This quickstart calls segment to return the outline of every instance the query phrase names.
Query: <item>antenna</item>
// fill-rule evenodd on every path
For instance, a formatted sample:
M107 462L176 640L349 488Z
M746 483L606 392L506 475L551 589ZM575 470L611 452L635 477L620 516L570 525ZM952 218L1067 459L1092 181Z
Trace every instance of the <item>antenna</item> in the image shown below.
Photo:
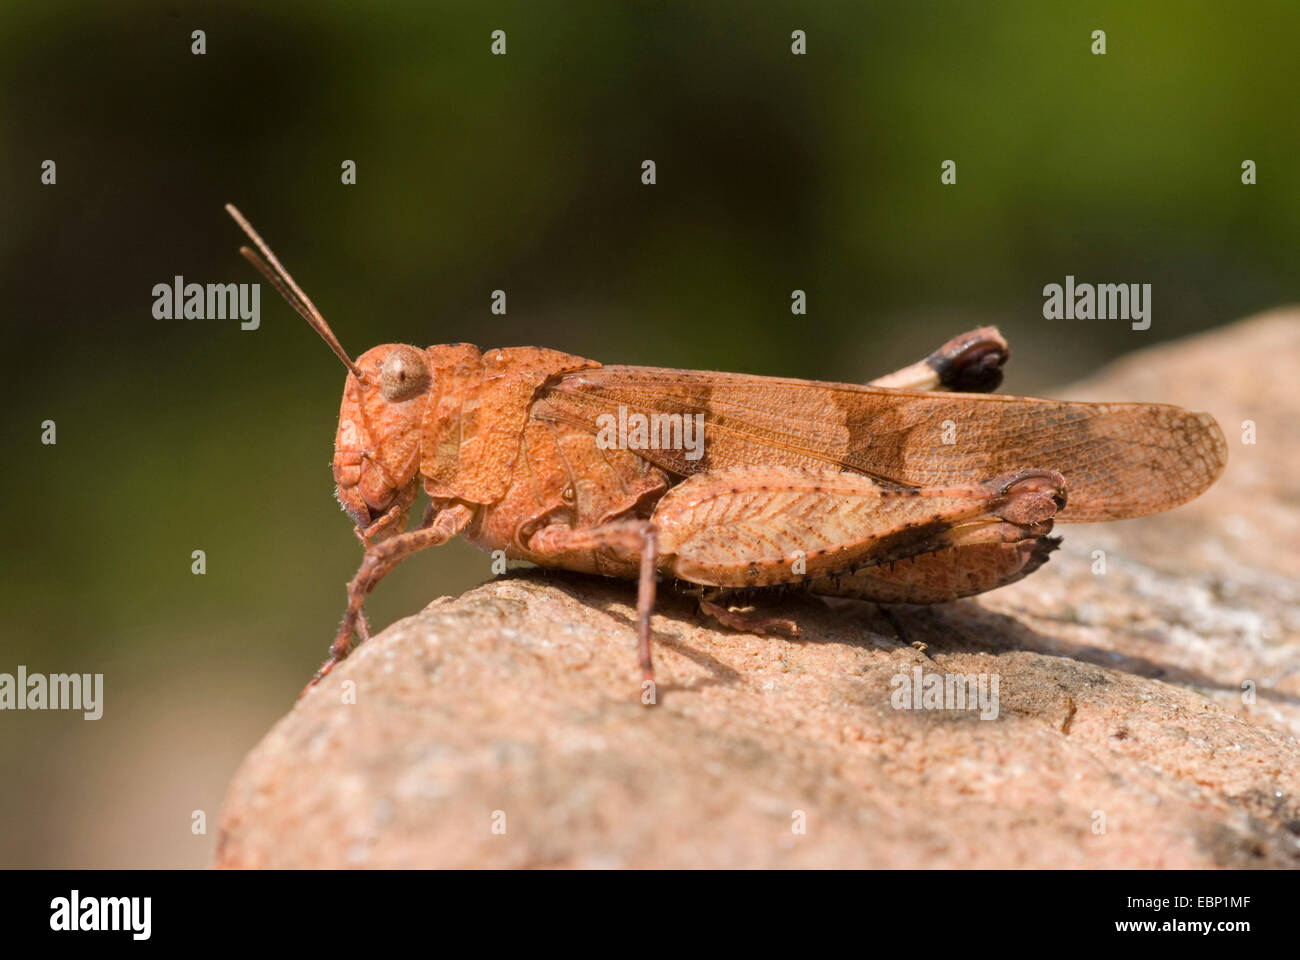
M311 300L293 279L260 236L234 205L227 203L225 209L261 252L265 260L247 246L241 246L240 252L325 341L353 375L360 380L364 379L363 371L350 359L333 332Z

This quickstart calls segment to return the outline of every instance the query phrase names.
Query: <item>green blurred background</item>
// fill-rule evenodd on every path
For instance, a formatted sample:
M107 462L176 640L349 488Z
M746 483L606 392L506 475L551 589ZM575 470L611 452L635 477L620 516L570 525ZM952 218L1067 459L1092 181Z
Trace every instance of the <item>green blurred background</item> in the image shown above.
M221 207L235 201L267 238L354 355L377 342L543 344L601 360L860 381L916 359L960 329L998 323L1015 348L1005 390L1036 393L1089 373L1110 357L1297 298L1298 3L1162 3L635 3L575 5L551 3L7 3L0 25L0 253L8 390L0 671L104 672L105 715L96 723L63 713L0 713L0 866L202 865L210 861L223 792L240 758L290 705L332 638L360 549L333 498L329 465L343 369L305 324L264 285L261 330L241 333L237 321L152 319L152 286L179 274L198 283L259 280L236 252L242 238ZM461 543L410 560L379 589L369 607L376 628L489 577L489 559ZM1044 321L1042 287L1070 273L1081 281L1152 283L1153 327L1139 334L1122 321ZM790 315L790 292L808 291L808 316ZM507 30L508 55L490 56L490 32ZM58 445L40 445L40 421L57 421ZM488 312L495 288L508 291L508 316ZM1242 160L1257 161L1259 185L1241 185ZM191 550L207 551L207 575L191 575ZM957 161L957 185L940 185L940 163ZM57 161L57 186L40 185L43 160ZM1092 56L1090 32L1106 30L1108 54ZM191 55L191 30L206 30L207 54ZM657 185L641 185L642 160L657 161ZM808 33L806 56L790 54L794 28ZM340 184L341 162L357 162L357 185ZM194 810L206 812L207 834L191 832Z

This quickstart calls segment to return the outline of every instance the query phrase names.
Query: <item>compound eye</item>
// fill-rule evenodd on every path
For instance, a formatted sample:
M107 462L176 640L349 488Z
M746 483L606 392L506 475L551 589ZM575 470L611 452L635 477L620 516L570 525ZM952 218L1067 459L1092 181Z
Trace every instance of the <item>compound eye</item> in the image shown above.
M384 361L381 370L381 387L385 399L391 402L400 402L411 398L425 391L429 382L429 371L423 355L418 349L403 345L395 348Z

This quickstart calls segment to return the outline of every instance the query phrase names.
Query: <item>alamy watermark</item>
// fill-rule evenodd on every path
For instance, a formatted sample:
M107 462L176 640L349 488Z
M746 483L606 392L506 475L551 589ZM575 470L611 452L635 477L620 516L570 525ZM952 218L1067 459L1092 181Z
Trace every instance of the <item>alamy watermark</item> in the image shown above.
M910 673L898 673L891 678L890 685L894 688L890 698L891 705L897 710L978 710L981 720L995 720L999 712L999 674L926 673L918 664Z
M185 283L182 276L176 275L172 283L156 283L151 291L154 297L153 314L154 319L240 319L241 330L256 330L260 325L260 283L201 284L197 283Z
M645 450L685 450L685 460L694 461L702 458L704 445L704 414L629 413L625 405L620 405L616 416L610 412L597 416L597 446L602 449Z
M81 710L86 720L99 720L103 712L103 674L28 674L25 665L19 665L16 674L0 673L0 710Z
M98 931L117 931L130 932L134 940L148 940L151 935L151 897L84 897L74 888L68 897L57 897L51 900L50 930L58 932Z
M1073 275L1067 275L1064 286L1052 282L1043 287L1044 304L1042 316L1046 319L1120 319L1132 321L1132 329L1142 331L1150 328L1152 299L1151 284L1076 283Z

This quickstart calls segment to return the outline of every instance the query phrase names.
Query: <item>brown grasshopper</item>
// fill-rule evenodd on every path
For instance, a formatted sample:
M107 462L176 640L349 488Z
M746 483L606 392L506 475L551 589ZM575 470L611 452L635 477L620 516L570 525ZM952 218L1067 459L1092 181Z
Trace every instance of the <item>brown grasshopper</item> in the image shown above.
M379 345L352 361L316 308L238 210L226 208L262 254L242 246L243 254L324 339L348 369L332 463L337 494L365 549L339 631L308 689L370 634L362 603L405 556L462 535L482 549L544 566L636 580L639 659L644 679L653 683L649 622L659 575L692 584L702 611L733 630L798 630L790 621L744 615L727 603L758 589L797 584L816 594L925 605L973 595L1019 580L1041 567L1060 540L1049 536L1054 523L1114 520L1163 511L1194 498L1213 483L1227 462L1225 438L1212 416L1162 404L1070 402L994 394L1009 347L994 327L956 336L924 360L864 385L637 366L611 366L538 346L480 350L472 345ZM407 531L408 516L421 486L429 500L420 524Z

